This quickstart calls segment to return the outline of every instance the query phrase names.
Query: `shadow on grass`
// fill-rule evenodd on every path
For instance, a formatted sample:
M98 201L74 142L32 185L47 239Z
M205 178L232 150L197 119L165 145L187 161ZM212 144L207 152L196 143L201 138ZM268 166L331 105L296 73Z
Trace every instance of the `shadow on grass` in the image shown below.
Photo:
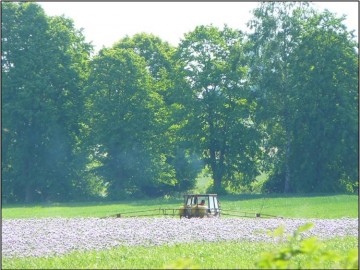
M222 200L231 201L240 201L256 199L271 198L280 198L278 199L287 198L285 199L294 198L304 198L325 197L345 196L349 196L358 197L358 194L332 193L322 193L300 194L283 194L275 193L273 194L244 194L234 195L232 194L220 196Z
M148 207L155 206L163 205L165 206L171 204L182 204L184 199L168 199L170 200L162 199L128 199L130 200L108 201L101 201L79 202L45 202L25 204L24 203L8 204L3 204L2 207L10 209L13 208L31 208L38 207L42 208L61 207L83 207L104 206L121 205L121 204L135 207L139 206L150 206Z
M180 206L183 202L183 198L177 198L166 199L162 198L158 198L150 199L152 198L142 199L131 199L115 201L100 201L78 202L47 202L26 204L22 203L10 204L3 204L2 207L7 209L16 208L31 208L38 207L42 208L61 207L85 207L102 206L125 205L137 207L152 206L161 206L165 207L169 205L176 204ZM288 199L291 198L304 198L325 197L346 196L350 196L356 198L358 197L358 194L340 194L318 193L314 193L310 194L258 194L218 195L220 202L225 201L229 202L254 200L258 199L275 198L281 199L284 198Z

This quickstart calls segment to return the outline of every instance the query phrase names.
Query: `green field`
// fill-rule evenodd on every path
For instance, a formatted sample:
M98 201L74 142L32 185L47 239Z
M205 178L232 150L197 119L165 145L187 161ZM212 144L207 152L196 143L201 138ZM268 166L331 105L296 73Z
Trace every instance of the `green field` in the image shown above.
M75 269L79 268L86 269L116 269L123 268L127 269L192 268L209 269L220 268L225 269L254 268L262 253L268 251L279 249L285 245L257 242L222 242L210 243L166 245L148 248L144 247L127 247L123 246L102 251L75 252L62 256L43 258L2 258L2 269ZM220 197L222 209L263 213L286 217L311 218L325 218L358 217L358 195L332 195L318 194L316 195L291 196L275 195L252 195L224 196ZM100 217L122 213L149 209L168 208L176 208L181 205L182 199L137 200L113 202L71 203L57 203L33 205L3 205L2 214L3 218L64 217ZM358 243L358 237L347 237L345 238L336 238L324 241L324 250L331 250L340 256L347 256L351 250L357 249ZM336 269L341 268L337 262L330 259L317 266L323 269ZM303 256L299 256L292 262L294 268L304 267L310 258Z
M285 217L308 218L330 218L353 217L358 217L358 195L333 195L319 194L317 195L298 195L294 196L274 195L249 195L219 196L221 207L224 211L229 210L266 214ZM183 202L181 198L176 199L136 200L127 201L109 202L73 203L53 203L33 205L3 205L2 214L2 218L22 218L45 217L103 217L120 213L124 213L145 210L155 210L161 208L178 208Z

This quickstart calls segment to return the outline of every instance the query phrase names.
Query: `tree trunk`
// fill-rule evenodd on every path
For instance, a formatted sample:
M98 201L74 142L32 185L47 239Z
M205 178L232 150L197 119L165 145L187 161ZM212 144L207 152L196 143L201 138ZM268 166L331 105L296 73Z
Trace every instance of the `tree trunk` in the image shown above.
M216 159L216 152L214 149L210 149L210 163L213 174L214 186L214 191L217 193L221 193L222 191L222 180L224 172L224 167L223 169L224 163L224 158L222 153L220 153L220 157L218 161L218 163Z
M214 173L213 178L214 176L214 191L218 193L219 192L221 191L221 187L222 177L219 177L221 176L217 173Z
M30 161L28 160L27 159L26 164L24 170L24 178L26 182L25 185L25 203L29 203L32 202L33 198L32 188L31 181L32 180L30 174Z
M28 181L25 187L25 203L29 203L33 201L33 197L31 184Z
M284 193L289 193L290 191L290 167L289 162L291 146L291 140L289 132L286 132L287 135L286 136L287 143L286 144L285 161L285 178L284 189Z

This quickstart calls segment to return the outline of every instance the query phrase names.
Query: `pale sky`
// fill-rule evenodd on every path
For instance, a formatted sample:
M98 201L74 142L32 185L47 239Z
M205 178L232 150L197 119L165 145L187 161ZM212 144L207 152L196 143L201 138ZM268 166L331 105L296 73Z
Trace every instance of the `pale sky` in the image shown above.
M92 43L96 52L104 46L109 48L116 42L127 35L131 36L141 32L151 33L176 46L186 33L194 30L196 26L212 24L221 28L226 24L230 27L247 31L246 23L252 18L250 11L257 7L259 3L251 2L38 2L44 9L47 15L53 16L58 15L63 15L74 20L75 26L78 29L82 28L87 41ZM348 30L355 30L356 37L358 34L358 2L315 2L314 6L322 10L326 8L339 16L346 14L347 18L345 22L347 26Z

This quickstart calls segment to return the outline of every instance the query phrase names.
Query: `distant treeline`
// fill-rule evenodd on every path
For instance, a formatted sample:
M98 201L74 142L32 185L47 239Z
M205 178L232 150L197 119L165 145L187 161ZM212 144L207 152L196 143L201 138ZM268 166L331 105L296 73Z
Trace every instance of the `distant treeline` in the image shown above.
M2 8L2 202L60 201L101 198L117 200L129 197L160 196L194 189L196 176L206 167L214 181L208 192L251 190L261 173L269 176L262 186L262 192L356 192L358 184L358 45L353 35L343 24L343 19L327 11L323 12L315 11L309 3L275 2L260 3L248 24L250 31L246 33L225 26L221 29L214 26L199 26L185 35L179 45L174 47L153 35L142 33L120 39L110 48L104 48L94 55L92 45L86 42L82 31L74 28L73 20L60 16L47 16L38 4L4 2Z

